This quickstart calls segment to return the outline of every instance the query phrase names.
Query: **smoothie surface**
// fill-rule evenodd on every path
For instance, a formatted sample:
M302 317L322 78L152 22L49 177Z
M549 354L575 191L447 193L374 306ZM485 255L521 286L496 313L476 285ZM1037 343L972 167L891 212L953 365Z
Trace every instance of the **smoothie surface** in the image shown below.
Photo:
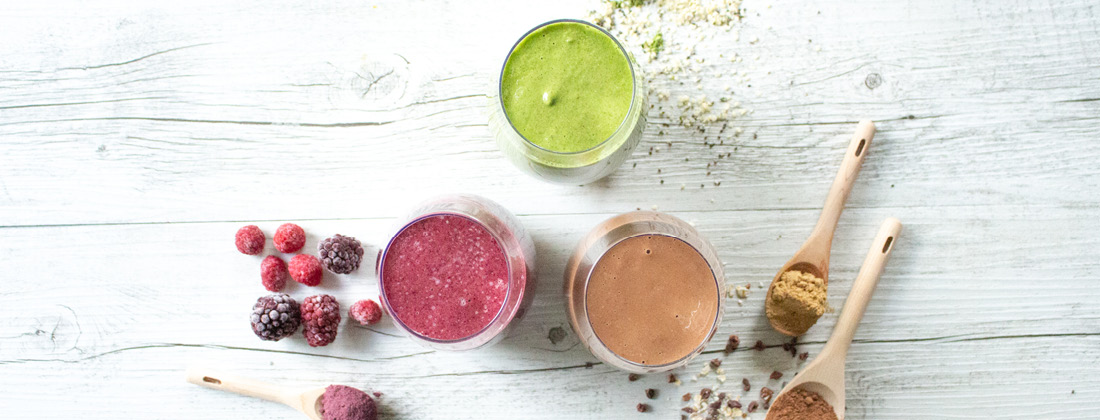
M390 244L385 256L382 278L382 286L392 315L420 335L439 340L456 340L474 335L490 323L501 309L508 291L508 267L506 255L496 239L479 223L463 216L451 215L434 215L417 221L404 228Z
M674 362L690 354L701 344L708 340L717 317L719 296L716 281L708 263L696 249L680 239L662 235L650 234L627 238L616 244L601 257L592 269L587 287L586 308L593 329L596 335L608 349L627 360L644 365L662 365Z
M559 22L544 26L532 32L518 43L506 61L501 80L501 95L504 109L510 121L520 134L535 145L555 152L570 153L588 150L608 139L624 121L632 102L634 85L630 64L622 49L605 33L586 24L574 22Z

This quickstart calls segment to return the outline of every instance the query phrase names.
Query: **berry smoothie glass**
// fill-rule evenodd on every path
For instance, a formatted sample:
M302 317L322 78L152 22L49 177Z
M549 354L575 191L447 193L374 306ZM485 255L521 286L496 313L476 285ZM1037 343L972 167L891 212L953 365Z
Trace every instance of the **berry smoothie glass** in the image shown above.
M397 327L415 341L430 348L445 350L467 350L482 347L498 341L512 322L522 316L532 297L535 281L535 253L533 241L514 215L495 202L474 195L453 195L436 198L420 205L400 226L379 255L376 268L379 278L381 300Z
M685 365L703 350L719 326L724 310L724 273L715 249L689 224L673 216L656 212L638 211L618 215L599 224L582 240L567 263L565 271L565 297L570 324L580 340L595 356L610 365L629 372L650 373L666 371Z
M646 121L647 102L644 79L636 61L609 32L586 21L563 19L544 23L527 32L510 50L489 98L489 125L502 152L519 169L542 180L567 184L583 184L598 180L612 173L628 158L639 143Z

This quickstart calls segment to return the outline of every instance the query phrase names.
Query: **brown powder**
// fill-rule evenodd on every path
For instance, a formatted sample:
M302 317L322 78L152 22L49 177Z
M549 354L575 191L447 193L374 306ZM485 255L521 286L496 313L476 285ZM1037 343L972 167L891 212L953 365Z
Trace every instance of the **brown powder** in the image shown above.
M766 307L767 315L770 319L784 326L791 332L800 334L809 329L826 310L826 286L823 280L809 273L794 270L790 270L783 273L776 282L770 293L770 302Z
M767 415L767 420L839 420L832 406L817 393L800 388L796 388L778 397Z

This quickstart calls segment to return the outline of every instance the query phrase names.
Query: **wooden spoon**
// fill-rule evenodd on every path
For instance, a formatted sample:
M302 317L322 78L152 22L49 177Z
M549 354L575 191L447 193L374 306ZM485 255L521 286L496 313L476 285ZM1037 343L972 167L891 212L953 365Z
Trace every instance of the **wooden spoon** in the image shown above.
M186 376L187 382L210 388L268 400L285 404L303 413L312 420L322 420L321 407L321 400L325 391L324 387L306 390L283 387L251 379L233 376L206 369L188 369Z
M818 394L833 407L839 420L844 420L845 404L845 366L846 356L856 330L862 318L885 265L901 231L902 225L897 219L888 218L881 226L866 257L849 294L832 334L820 354L789 382L773 401L778 401L779 397L798 387ZM772 408L765 419L775 420Z
M823 280L824 284L828 286L829 261L833 236L845 202L851 190L875 134L875 126L872 121L864 120L859 123L829 192L823 209L816 225L809 237L789 261L779 270L768 289L765 301L765 307L770 308L772 304L771 295L776 284L784 272L795 270L811 274ZM769 322L776 331L791 336L803 335L810 326L803 327L786 325L779 319L774 319L769 316ZM770 314L772 310L765 310Z

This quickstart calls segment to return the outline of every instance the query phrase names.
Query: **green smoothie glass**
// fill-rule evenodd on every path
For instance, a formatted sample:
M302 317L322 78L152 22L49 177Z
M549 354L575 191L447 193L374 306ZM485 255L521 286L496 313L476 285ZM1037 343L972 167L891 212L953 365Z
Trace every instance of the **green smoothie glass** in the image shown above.
M608 176L627 159L639 143L645 124L646 97L644 82L635 60L611 34L596 25L583 21L566 19L547 22L530 30L512 47L503 65L494 91L490 95L490 125L502 153L521 170L546 181L569 184L585 184Z

